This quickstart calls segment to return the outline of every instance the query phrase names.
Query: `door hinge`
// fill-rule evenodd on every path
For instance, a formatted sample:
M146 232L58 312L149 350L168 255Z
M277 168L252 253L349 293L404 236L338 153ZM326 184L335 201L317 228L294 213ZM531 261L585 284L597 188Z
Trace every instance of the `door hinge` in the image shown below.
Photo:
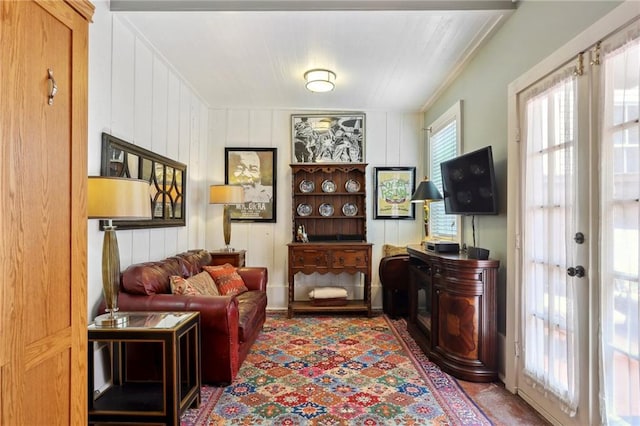
M601 64L600 57L601 41L598 41L596 45L594 47L591 54L592 54L592 60L590 61L590 65L595 66L597 66Z
M518 341L514 342L514 347L515 357L518 358L520 357L520 345Z
M574 76L582 76L584 73L584 54L582 51L578 56L576 61L576 65L573 72Z

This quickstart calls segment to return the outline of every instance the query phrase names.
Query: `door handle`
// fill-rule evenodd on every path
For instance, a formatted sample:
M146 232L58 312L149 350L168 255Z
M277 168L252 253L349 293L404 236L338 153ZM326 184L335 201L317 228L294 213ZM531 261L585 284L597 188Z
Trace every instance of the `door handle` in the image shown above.
M574 268L575 267L569 267L567 270L567 274L572 277L576 277L581 278L585 276L585 270L583 266L579 265Z
M58 91L58 87L53 75L53 71L50 69L48 69L48 76L49 84L48 105L53 105L54 99Z

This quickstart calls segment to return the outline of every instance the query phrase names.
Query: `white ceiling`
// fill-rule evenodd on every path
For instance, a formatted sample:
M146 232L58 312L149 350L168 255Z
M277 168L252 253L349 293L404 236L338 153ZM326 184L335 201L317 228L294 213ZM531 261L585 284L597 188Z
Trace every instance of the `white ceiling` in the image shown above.
M513 11L514 3L510 1L453 0L448 2L429 0L366 1L362 0L340 1L335 0L227 1L155 1L111 0L111 9L126 19L166 58L212 108L238 108L423 111L482 42L496 30ZM303 73L311 68L329 68L337 74L335 91L326 93L311 93L304 88Z

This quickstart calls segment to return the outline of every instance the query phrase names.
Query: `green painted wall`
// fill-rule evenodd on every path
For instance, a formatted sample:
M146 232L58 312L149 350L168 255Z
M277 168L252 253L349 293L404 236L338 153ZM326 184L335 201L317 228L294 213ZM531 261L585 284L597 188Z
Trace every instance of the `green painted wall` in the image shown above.
M462 111L463 119L463 152L469 152L488 145L492 145L497 180L499 187L500 214L496 216L476 216L476 242L478 246L489 249L491 258L501 260L499 283L499 312L498 325L500 333L505 333L505 313L507 308L505 300L506 286L506 261L507 199L507 90L510 83L591 25L622 2L616 1L538 1L529 0L520 2L516 10L486 44L481 49L458 77L425 113L425 125L429 125L459 99L463 101ZM464 217L463 222L463 243L472 245L471 217Z

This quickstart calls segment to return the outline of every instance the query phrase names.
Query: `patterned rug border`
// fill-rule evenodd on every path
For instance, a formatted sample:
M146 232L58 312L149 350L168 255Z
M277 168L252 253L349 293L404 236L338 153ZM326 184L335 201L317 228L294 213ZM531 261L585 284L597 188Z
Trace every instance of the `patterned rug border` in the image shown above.
M405 318L394 319L382 314L375 317L382 317L421 377L429 386L435 399L448 416L451 425L493 425L481 408L474 402L460 385L456 379L444 372L436 365L429 360L408 332ZM225 391L225 387L216 387L203 385L201 389L201 403L196 416L188 421L181 421L182 426L202 426L210 424L208 420L216 405ZM268 319L282 320L287 314L278 312L268 312ZM345 316L344 319L351 319L351 316Z

